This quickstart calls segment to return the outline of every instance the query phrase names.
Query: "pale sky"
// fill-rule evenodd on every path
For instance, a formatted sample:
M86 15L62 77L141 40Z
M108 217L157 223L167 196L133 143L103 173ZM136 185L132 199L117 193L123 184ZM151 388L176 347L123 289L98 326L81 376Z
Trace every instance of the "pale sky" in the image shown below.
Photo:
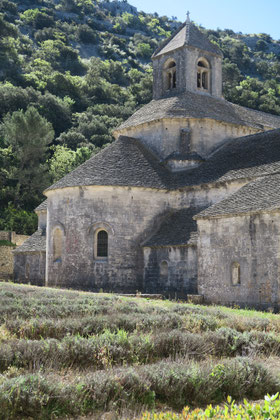
M181 21L185 20L186 13L189 9L191 20L209 29L215 29L218 27L221 29L231 29L236 32L249 33L266 33L272 36L275 40L280 40L280 0L188 0L184 2L180 0L128 0L129 3L137 7L138 11L151 12L157 12L160 16L165 15L169 17L176 16Z

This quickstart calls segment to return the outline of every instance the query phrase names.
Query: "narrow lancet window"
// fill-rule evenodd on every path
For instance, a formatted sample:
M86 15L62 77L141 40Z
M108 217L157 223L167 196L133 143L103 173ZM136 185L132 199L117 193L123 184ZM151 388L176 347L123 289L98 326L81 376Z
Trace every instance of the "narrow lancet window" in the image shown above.
M63 234L60 228L56 228L53 233L53 258L54 262L60 262L62 258L62 254L63 238Z
M240 273L240 264L236 262L234 262L231 267L231 275L232 285L235 286L239 285L241 284Z
M168 276L168 263L166 261L162 261L160 265L160 273L161 277L166 278L167 280Z
M100 230L97 234L97 257L101 257L105 258L108 257L108 233L104 230Z

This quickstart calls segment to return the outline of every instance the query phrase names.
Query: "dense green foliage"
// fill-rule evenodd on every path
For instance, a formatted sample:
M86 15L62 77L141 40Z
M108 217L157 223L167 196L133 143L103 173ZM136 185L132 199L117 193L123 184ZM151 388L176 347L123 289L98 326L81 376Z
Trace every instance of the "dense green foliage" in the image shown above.
M210 404L225 403L228 395L237 400L261 400L267 393L274 394L280 390L279 358L280 354L280 315L217 307L197 306L190 304L121 297L114 295L51 289L0 283L0 405L4 419L27 418L49 419L85 415L92 413L98 417L101 412L108 411L119 413L117 418L134 418L135 414L146 409L160 411L163 407L177 411L188 405L193 409ZM192 412L185 408L182 415L173 413L143 414L143 419L175 419L222 418L224 407L209 408L205 411L198 409ZM274 399L253 408L252 403L239 407L230 402L230 413L245 414L250 410L257 415L243 418L259 418L268 409L276 415L279 411L279 402Z
M209 419L230 420L238 419L249 420L264 420L262 419L278 420L280 416L280 402L279 393L271 396L269 394L265 396L265 401L256 404L248 402L245 398L243 404L238 404L230 397L228 397L225 406L218 406L214 407L210 405L205 409L200 409L190 410L189 407L185 407L181 413L177 414L173 412L145 413L141 418L141 420L196 420L200 419L205 420Z
M0 0L0 122L1 126L0 135L0 229L12 229L22 233L29 233L36 227L36 220L30 213L43 199L42 192L47 184L54 182L107 144L113 141L112 130L152 97L152 73L150 63L150 56L161 40L169 36L179 25L176 20L136 11L126 1L118 2L91 0L37 0L31 1ZM206 30L202 28L209 38L219 45L224 54L224 92L226 99L267 112L280 114L280 45L265 34L253 35L237 34L230 30ZM16 131L16 127L12 127L19 115L26 120L31 108L38 120L29 139L29 131L21 131L27 145L21 145L21 140L16 136L12 142L8 132ZM49 137L44 140L44 147L35 144L43 124L48 127ZM20 226L14 222L16 214L23 222ZM23 163L19 157L28 150ZM29 221L24 222L24 211ZM30 157L30 166L25 165ZM10 119L10 129L6 128Z

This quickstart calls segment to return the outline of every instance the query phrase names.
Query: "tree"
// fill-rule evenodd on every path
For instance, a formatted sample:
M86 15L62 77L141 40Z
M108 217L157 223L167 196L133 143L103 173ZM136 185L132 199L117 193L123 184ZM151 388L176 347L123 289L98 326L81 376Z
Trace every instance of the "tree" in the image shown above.
M99 149L97 148L93 151L86 147L79 148L75 151L74 151L64 146L57 145L59 146L53 147L54 153L52 157L49 162L50 172L51 177L53 182L55 182L61 178L91 157L92 153L96 154Z
M26 209L32 209L39 203L42 198L42 191L48 184L48 180L47 167L46 163L48 146L52 141L54 137L54 132L51 124L43 117L39 113L35 108L31 106L25 112L21 110L6 115L1 126L1 130L6 144L12 147L14 158L13 166L11 169L10 175L15 182L15 187L14 205L19 206L25 206Z
M153 51L150 45L146 43L139 43L136 48L136 54L141 57L148 59L150 59L151 55L152 55Z

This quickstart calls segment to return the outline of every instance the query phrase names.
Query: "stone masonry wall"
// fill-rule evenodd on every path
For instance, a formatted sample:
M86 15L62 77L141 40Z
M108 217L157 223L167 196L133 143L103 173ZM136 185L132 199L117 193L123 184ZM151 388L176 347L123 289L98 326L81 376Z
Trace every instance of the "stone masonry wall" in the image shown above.
M173 298L186 297L187 294L197 294L197 264L196 247L173 247L152 248L144 247L144 288L147 293L156 293L160 292L165 295ZM162 275L160 272L160 266L162 262L166 262L168 265L168 275Z
M214 188L198 188L191 191L183 191L169 192L139 188L105 187L97 187L70 188L48 192L48 210L47 251L48 256L46 277L48 285L56 285L86 289L134 292L144 288L143 279L144 262L143 257L142 242L156 230L167 210L171 208L176 209L192 206L206 206L221 200L244 185L243 181L230 183L224 187ZM109 232L109 257L105 262L94 258L94 235L97 229L103 226ZM54 262L52 233L57 226L63 231L63 243L64 253L61 260Z
M13 254L12 252L14 248L15 247L9 246L0 246L0 278L1 280L12 279L14 266Z
M182 129L190 128L191 134L191 151L195 151L205 158L213 149L227 140L240 137L247 135L254 134L259 131L253 128L225 123L210 119L180 118L166 118L159 121L155 121L124 129L118 132L118 134L133 137L139 139L149 148L163 159L175 151L179 151L180 133Z
M154 78L153 91L155 99L161 98L166 92L166 88L164 84L164 76L163 74L165 62L169 59L173 59L176 64L176 73L177 77L176 84L176 89L172 89L172 93L178 94L187 90L195 92L198 92L197 85L197 63L199 58L203 57L207 59L210 65L210 79L211 77L210 86L210 92L214 97L222 97L222 69L221 65L222 61L221 57L199 49L191 47L184 47L167 53L153 59L153 72Z
M45 284L45 274L46 260L46 256L44 252L34 252L32 253L20 253L14 255L14 280L18 283L33 284L31 285L44 286Z
M11 240L11 236L12 232L6 231L0 231L0 240L12 241Z
M13 279L14 262L13 249L15 248L12 246L0 246L0 279ZM11 242L17 246L19 246L29 237L26 235L19 235L14 232L8 231L0 231L0 241L7 241Z
M178 208L180 198L178 193L136 188L106 187L77 187L48 192L48 215L47 248L48 259L47 264L47 284L76 288L96 290L102 289L110 291L134 292L138 290L143 290L143 252L140 244L150 235L152 230L157 228L162 216L170 207ZM94 242L95 232L102 227L106 229L109 235L109 252L108 259L102 260L94 258ZM63 231L63 245L64 251L60 260L54 261L52 234L57 226Z
M199 237L198 248L198 292L203 295L205 300L209 302L227 304L238 304L242 306L251 306L259 308L279 307L280 293L278 282L280 271L280 213L271 214L256 214L205 220L203 219L198 220ZM240 284L233 285L232 270L233 264L240 264Z
M12 231L0 231L0 240L4 240L9 241L13 243L17 246L19 246L30 236L26 235L19 235Z

